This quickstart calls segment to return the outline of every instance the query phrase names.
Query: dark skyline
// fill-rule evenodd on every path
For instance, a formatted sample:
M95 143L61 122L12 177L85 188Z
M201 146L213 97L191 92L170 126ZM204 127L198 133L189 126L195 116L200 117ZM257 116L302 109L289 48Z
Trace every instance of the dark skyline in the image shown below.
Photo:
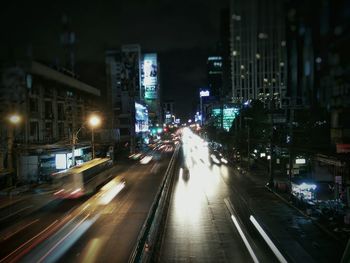
M13 53L20 56L30 54L36 59L43 60L49 63L62 60L62 49L59 42L59 37L62 30L62 15L65 14L70 18L72 31L76 33L76 63L104 63L104 50L111 48L116 48L123 44L137 43L141 45L142 52L158 52L161 66L162 92L164 99L174 99L176 104L176 111L183 119L189 113L194 113L195 107L197 101L196 94L199 87L206 85L206 56L216 47L220 34L220 9L226 6L226 1L204 2L197 0L183 1L165 1L90 1L85 2L79 1L72 2L64 1L53 3L42 1L7 3L2 7L1 16L1 30L4 34L6 42L1 44L2 53L6 55ZM187 93L184 100L183 92Z

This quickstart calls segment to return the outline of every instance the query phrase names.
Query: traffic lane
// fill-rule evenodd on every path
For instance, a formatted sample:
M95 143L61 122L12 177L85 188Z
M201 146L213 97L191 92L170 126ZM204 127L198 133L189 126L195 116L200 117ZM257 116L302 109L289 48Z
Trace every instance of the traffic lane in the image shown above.
M210 167L202 160L200 155L196 155L194 151L184 149L184 157L182 167L177 172L172 197L170 203L166 225L164 230L163 241L160 249L158 262L186 262L190 261L205 262L252 262L252 259L247 250L237 230L233 225L229 214L225 206L224 199L230 194L230 190L217 172L217 167L214 166Z
M48 230L59 222L63 218L68 214L77 206L81 203L81 200L54 200L45 206L21 219L20 221L13 224L7 228L1 231L0 246L1 246L0 255L0 263L6 257L10 254L16 253L27 244L35 237L39 237L39 233L42 233Z
M239 195L241 198L241 202L236 204L237 207L241 206L240 213L243 217L247 218L247 207L260 221L271 235L278 243L281 248L290 258L296 262L338 262L342 256L343 248L316 226L315 226L311 220L307 219L297 211L281 201L274 194L269 192L261 183L257 183L249 174L240 174L234 167L228 167L229 172L222 176L226 182L231 188L235 196Z
M132 251L136 243L139 233L143 225L156 194L159 188L171 156L168 152L163 157L160 161L156 162L152 161L151 163L144 165L136 165L121 175L126 181L126 187L114 200L102 208L99 218L61 258L58 262L127 262ZM158 165L158 169L153 168Z
M33 195L30 202L35 203L39 199L47 199L45 200L41 200L42 204L47 204L29 214L17 221L12 221L8 223L5 228L0 231L0 244L2 249L0 251L0 260L15 251L34 238L38 239L40 236L45 234L57 226L73 211L87 200L91 199L91 196L87 196L77 199L68 200L56 199L52 199L52 194L48 195ZM130 161L124 164L120 164L116 167L112 168L111 172L116 176L117 176L119 172L125 170L130 165Z

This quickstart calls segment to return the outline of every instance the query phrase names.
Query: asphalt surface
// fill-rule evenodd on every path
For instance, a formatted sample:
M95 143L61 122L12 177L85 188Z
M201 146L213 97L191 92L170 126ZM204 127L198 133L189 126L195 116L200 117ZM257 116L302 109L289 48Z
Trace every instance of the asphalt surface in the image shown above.
M177 172L167 220L162 240L162 244L157 259L158 262L254 262L239 232L241 230L246 233L247 240L252 239L247 236L245 226L240 222L240 230L234 225L224 199L231 197L231 191L229 186L225 182L221 176L222 172L219 166L211 165L208 159L208 148L204 147L202 148L199 142L194 141L194 134L188 142L184 141L183 152L183 161L182 166ZM268 262L275 262L274 258L263 242L252 244L254 248L254 254L259 256L260 259L264 259ZM237 214L234 215L238 218Z
M158 188L165 172L172 153L164 150L154 153L154 159L149 164L142 164L138 161L134 161L124 164L124 170L119 168L115 178L103 187L94 195L75 200L51 200L33 212L13 222L2 228L0 243L0 262L8 262L12 260L24 262L126 262L130 255ZM123 186L118 193L109 194L120 186L123 181ZM33 195L33 199L38 197Z
M182 167L178 172L171 201L160 249L156 258L158 262L253 262L278 262L277 255L282 256L278 259L282 262L340 262L344 248L319 228L311 221L267 190L264 185L267 180L267 174L258 175L251 173L241 174L233 165L216 164L211 161L207 147L199 146L203 143L192 133L184 139L184 159ZM238 226L244 234L253 252L252 256L238 228ZM266 240L266 235L278 251L271 249ZM257 226L252 222L256 222L265 234L265 240ZM232 214L227 209L227 201L231 205ZM238 225L233 222L232 213Z

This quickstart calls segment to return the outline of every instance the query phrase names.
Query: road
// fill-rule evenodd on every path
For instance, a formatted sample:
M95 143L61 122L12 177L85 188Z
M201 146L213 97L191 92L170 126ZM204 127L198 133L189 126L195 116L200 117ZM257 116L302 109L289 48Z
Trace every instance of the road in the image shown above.
M252 174L242 174L234 167L221 162L215 163L220 157L218 156L211 158L207 143L188 130L183 137L183 163L177 174L161 245L156 258L157 262L285 262L339 262L342 251L333 240L312 223L292 208L280 200L264 187L264 179L254 180Z
M114 179L100 189L98 193L92 196L77 200L56 200L34 213L29 215L2 233L7 232L7 238L0 241L2 262L17 260L23 262L126 262L130 255L135 244L140 230L144 222L163 177L172 153L164 148L153 153L153 160L147 164L142 164L138 161L128 165L124 171L118 173Z

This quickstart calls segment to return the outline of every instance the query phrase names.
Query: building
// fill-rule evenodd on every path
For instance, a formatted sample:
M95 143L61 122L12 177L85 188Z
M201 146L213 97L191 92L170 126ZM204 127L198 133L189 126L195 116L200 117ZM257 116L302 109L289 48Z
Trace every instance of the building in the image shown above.
M174 100L165 100L163 103L163 111L164 123L167 124L173 123L175 122L174 117L175 119L174 104Z
M252 0L231 0L230 5L230 31L232 88L233 102L241 103L250 100L260 100L267 104L272 100L277 108L282 106L282 102L286 94L286 80L287 76L286 65L286 50L285 27L285 21L283 1L275 0L264 0L260 1Z
M56 170L55 153L67 153L71 152L72 135L79 132L77 152L83 158L91 158L90 130L85 124L89 114L96 111L100 90L72 77L38 62L30 60L5 64L1 67L0 98L0 114L4 117L0 121L1 140L0 149L0 168L11 168L16 166L20 180L36 180L40 173L49 173ZM21 120L15 127L9 123L7 117L16 112ZM71 156L66 156L66 168L71 165ZM8 143L11 138L12 142Z
M207 77L210 94L210 95L214 97L219 101L223 96L224 91L223 88L223 60L221 56L209 56L207 60Z
M316 5L311 1L286 1L287 19L287 35L288 69L291 73L288 77L288 95L292 107L296 106L305 112L311 112L309 120L321 131L325 133L321 138L319 132L312 137L322 139L321 143L314 144L311 150L316 153L312 157L313 167L312 176L317 181L326 181L334 185L335 199L341 199L349 205L350 195L350 180L349 175L350 165L349 161L350 147L350 80L349 76L350 60L348 49L350 43L349 38L350 2L344 0L338 1L322 0ZM300 121L296 113L295 120Z
M159 75L160 77L159 70L159 62L157 58L157 53L147 53L142 56L141 72L141 76L142 94L140 98L147 106L149 111L149 116L151 125L162 124L162 112L160 98L160 86Z
M110 50L106 51L106 55L107 95L106 102L108 106L113 125L113 129L119 130L121 144L130 143L130 150L134 152L136 145L140 145L147 135L149 126L162 123L160 97L159 70L159 64L156 53L151 53L141 54L141 47L138 45L123 45L120 49Z

